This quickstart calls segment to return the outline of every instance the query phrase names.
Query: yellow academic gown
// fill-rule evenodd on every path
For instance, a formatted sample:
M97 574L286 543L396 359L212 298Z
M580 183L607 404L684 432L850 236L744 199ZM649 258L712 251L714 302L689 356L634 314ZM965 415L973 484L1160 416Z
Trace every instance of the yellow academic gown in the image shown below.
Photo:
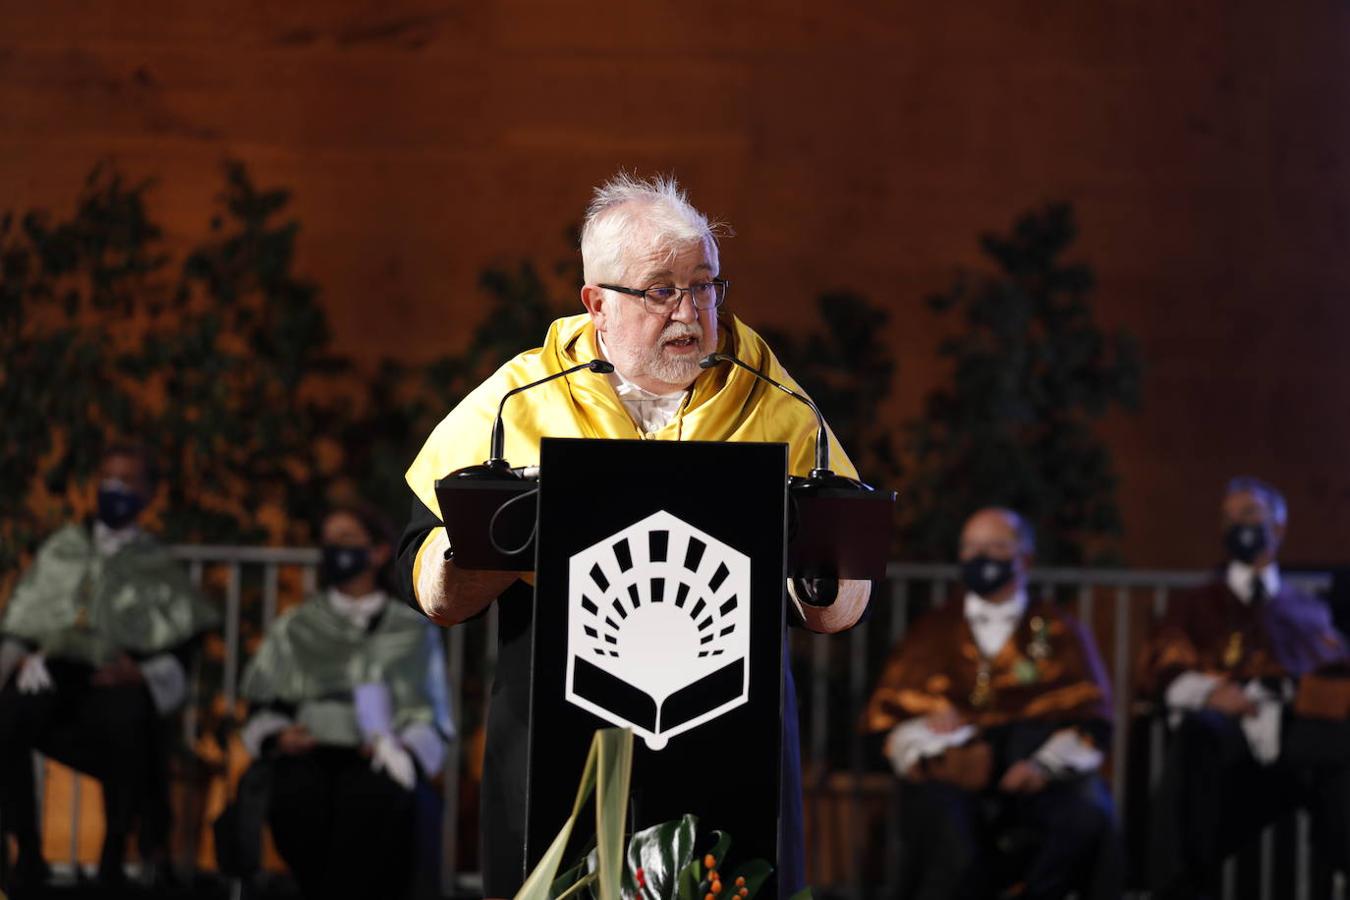
M507 409L505 456L515 466L537 465L541 437L768 442L787 443L789 474L806 476L813 466L817 420L806 406L740 369L726 363L699 374L683 407L669 424L651 435L641 433L605 377L584 370L515 396ZM401 584L414 607L418 605L411 593L425 562L424 553L439 525L433 482L455 470L482 462L489 457L490 432L499 401L507 391L601 356L591 319L585 314L555 320L542 347L517 355L472 392L440 422L406 473L407 482L415 495L414 519L400 546ZM488 896L510 896L523 880L520 849L524 831L525 736L528 725L531 588L519 581L499 597L499 655L487 732L481 817L485 887ZM788 682L785 695L780 887L790 887L801 882L801 808L795 701L790 672L785 669ZM721 316L718 350L732 354L783 384L801 391L762 338L735 316ZM832 433L829 437L831 468L840 475L856 477L855 468Z

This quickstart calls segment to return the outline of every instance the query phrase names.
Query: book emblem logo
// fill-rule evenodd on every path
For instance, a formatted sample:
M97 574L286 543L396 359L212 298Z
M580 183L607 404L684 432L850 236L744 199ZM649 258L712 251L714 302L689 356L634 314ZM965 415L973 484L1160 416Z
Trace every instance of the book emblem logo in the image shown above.
M613 724L630 728L653 750L663 749L670 738L704 724L747 702L749 689L750 559L744 554L662 510L571 556L569 566L566 700Z

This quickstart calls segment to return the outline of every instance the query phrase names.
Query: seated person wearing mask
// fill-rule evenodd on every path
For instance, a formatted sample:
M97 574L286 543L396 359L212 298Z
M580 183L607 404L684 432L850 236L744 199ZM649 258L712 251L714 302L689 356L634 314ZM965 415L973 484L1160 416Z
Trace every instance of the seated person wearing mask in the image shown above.
M106 884L122 882L126 838L139 818L142 859L164 862L170 823L167 789L168 718L188 696L187 659L198 637L218 625L218 613L194 590L182 568L156 539L137 525L137 518L155 494L157 475L148 450L136 444L108 448L100 462L96 518L92 522L67 524L46 540L15 588L0 619L0 817L18 845L15 887L37 886L49 876L38 832L31 752L35 750L101 780L107 821L98 875Z
M1287 504L1277 489L1252 477L1230 480L1219 507L1226 562L1210 584L1174 598L1144 649L1141 675L1145 693L1164 703L1172 730L1153 811L1149 875L1160 897L1193 897L1215 884L1222 860L1284 812L1303 804L1312 812L1313 838L1333 865L1344 871L1350 860L1350 683L1345 680L1346 646L1323 602L1298 590L1282 578L1276 559L1287 525Z
M417 791L441 771L451 733L441 635L422 615L391 599L379 582L392 557L390 533L382 518L368 508L357 505L333 508L322 521L322 577L329 588L276 619L242 677L241 693L253 706L240 737L261 768L270 770L270 801L265 812L277 848L307 898L403 897L413 877Z
M1098 772L1111 731L1110 688L1092 639L1076 622L1051 603L1029 601L1026 591L1027 574L1035 549L1031 527L1012 510L992 508L976 512L964 526L959 546L962 575L967 591L962 603L950 603L919 618L893 652L864 714L865 731L886 734L886 754L901 780L899 803L906 867L901 896L924 899L994 897L1012 881L1020 885L1019 898L1059 898L1076 889L1083 898L1117 897L1120 892L1120 849L1108 790ZM995 847L1013 833L1026 836L1019 859L1000 859Z

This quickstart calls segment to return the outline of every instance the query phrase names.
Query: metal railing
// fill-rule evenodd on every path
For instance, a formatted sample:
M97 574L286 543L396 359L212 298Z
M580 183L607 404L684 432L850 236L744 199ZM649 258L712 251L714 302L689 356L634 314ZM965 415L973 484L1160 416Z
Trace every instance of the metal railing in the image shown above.
M808 834L807 867L818 896L846 896L855 900L888 895L896 881L894 846L899 835L893 781L856 727L887 650L902 638L913 617L953 596L960 576L956 566L892 564L873 598L868 617L848 633L829 637L795 630L790 642L801 712L803 764ZM1132 726L1143 721L1149 729L1147 779L1154 786L1161 768L1164 734L1160 717L1137 717L1132 662L1147 626L1165 611L1173 592L1202 585L1212 574L1203 571L1040 569L1032 573L1032 588L1066 601L1097 640L1113 683L1115 723L1108 775L1117 803L1130 795L1129 746ZM201 546L175 546L171 552L188 567L193 582L221 604L224 617L220 689L227 711L235 710L244 658L244 633L261 634L274 619L283 599L297 600L315 590L319 552L313 549ZM461 855L460 796L468 781L464 742L483 719L496 662L497 624L495 605L486 616L468 625L449 629L446 636L448 689L458 738L449 749L444 786L442 888L449 895L473 892L482 882ZM1310 898L1307 815L1300 812L1294 897ZM1291 895L1271 884L1272 833L1262 836L1262 898ZM1286 576L1309 591L1326 592L1329 575ZM184 713L184 730L190 746L197 735L201 712L195 706ZM1224 887L1229 898L1236 871L1230 861ZM1337 882L1338 898L1344 895L1344 882Z

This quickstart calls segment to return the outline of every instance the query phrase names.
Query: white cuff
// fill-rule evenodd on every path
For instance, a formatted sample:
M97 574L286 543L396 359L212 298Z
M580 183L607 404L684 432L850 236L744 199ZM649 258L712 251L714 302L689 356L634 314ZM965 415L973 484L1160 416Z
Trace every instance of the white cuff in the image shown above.
M1252 681L1247 684L1244 693L1258 707L1255 715L1241 717L1240 724L1252 753L1256 760L1263 765L1274 763L1278 758L1280 750L1281 724L1283 706L1278 695L1266 689L1260 682Z
M1103 753L1087 741L1074 729L1063 729L1054 733L1033 755L1033 759L1054 777L1079 774L1095 771L1099 768L1103 760Z
M966 743L976 735L976 728L971 725L962 726L950 732L940 733L931 729L923 718L915 718L902 723L891 731L886 742L886 754L896 773L904 778L921 759L939 756L948 749Z
M399 733L399 739L416 759L425 778L430 779L440 772L444 764L446 753L445 741L436 728L429 723L417 722L406 727Z
M187 698L187 677L182 665L174 654L162 653L142 661L139 666L157 711L161 716L169 713L181 706Z
M1193 671L1186 671L1176 677L1166 689L1164 699L1166 705L1170 710L1192 711L1204 708L1211 693L1224 680L1219 676Z
M270 737L281 732L293 724L292 718L271 710L262 710L251 716L239 733L240 741L251 757L256 758L261 756L263 743Z

